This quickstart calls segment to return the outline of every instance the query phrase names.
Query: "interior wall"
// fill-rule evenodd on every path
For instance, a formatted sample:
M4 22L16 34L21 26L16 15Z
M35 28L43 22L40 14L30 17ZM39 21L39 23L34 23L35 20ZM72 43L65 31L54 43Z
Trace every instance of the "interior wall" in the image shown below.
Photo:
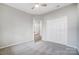
M33 25L32 16L24 12L14 8L10 7L6 5L0 4L0 48L3 48L9 46L14 45L25 42L32 41L33 39Z
M78 24L77 31L77 46L79 50L79 2L77 6L78 8L78 17L77 26Z
M44 15L44 21L43 25L44 29L43 30L45 31L42 33L46 35L43 36L43 40L49 41L50 40L53 42L54 39L51 39L54 37L50 34L52 33L51 31L49 35L51 35L51 38L50 39L46 39L46 37L47 33L45 29L46 29L47 25L46 27L47 23L47 21L51 20L54 21L54 20L64 16L68 17L67 18L67 30L66 28L67 32L67 38L66 42L67 40L66 45L77 48L77 4L71 4L71 5L61 8L52 12L48 13ZM63 35L61 36L63 37ZM61 41L60 39L59 41ZM51 24L51 26L52 26L52 25ZM56 37L55 36L55 38L56 38ZM63 40L64 40L65 39L63 39ZM62 43L61 42L61 44L62 44Z

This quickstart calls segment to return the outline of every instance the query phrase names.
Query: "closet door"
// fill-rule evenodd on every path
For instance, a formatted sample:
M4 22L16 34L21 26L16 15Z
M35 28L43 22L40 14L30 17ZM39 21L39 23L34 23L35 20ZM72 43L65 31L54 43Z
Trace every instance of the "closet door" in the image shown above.
M59 17L61 18L47 20L46 27L46 40L49 41L58 43L63 44L67 44L67 17Z

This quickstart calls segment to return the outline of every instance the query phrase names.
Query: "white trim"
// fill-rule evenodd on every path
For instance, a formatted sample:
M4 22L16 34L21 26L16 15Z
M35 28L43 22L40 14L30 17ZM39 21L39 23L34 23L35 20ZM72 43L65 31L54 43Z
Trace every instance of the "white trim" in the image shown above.
M12 46L24 43L26 42L26 43L31 41L26 41L28 42L25 41L23 42L17 42L13 44L7 45L0 47L0 49L6 48Z

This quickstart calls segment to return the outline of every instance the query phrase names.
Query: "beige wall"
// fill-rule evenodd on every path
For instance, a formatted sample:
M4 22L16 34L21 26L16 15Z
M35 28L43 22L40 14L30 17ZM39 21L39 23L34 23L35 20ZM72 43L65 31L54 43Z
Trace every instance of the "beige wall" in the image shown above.
M33 40L33 25L32 16L26 13L11 7L1 4L0 5L0 48L7 47L8 46L17 44L30 41Z

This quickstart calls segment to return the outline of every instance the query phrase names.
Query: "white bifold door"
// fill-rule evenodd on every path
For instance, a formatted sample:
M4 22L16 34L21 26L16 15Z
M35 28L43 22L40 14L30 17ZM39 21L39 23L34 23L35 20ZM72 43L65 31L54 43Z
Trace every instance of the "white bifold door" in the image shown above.
M46 37L45 35L46 39L45 40L58 43L63 44L67 44L67 17L65 15L64 17L60 17L55 19L47 19L46 24Z

